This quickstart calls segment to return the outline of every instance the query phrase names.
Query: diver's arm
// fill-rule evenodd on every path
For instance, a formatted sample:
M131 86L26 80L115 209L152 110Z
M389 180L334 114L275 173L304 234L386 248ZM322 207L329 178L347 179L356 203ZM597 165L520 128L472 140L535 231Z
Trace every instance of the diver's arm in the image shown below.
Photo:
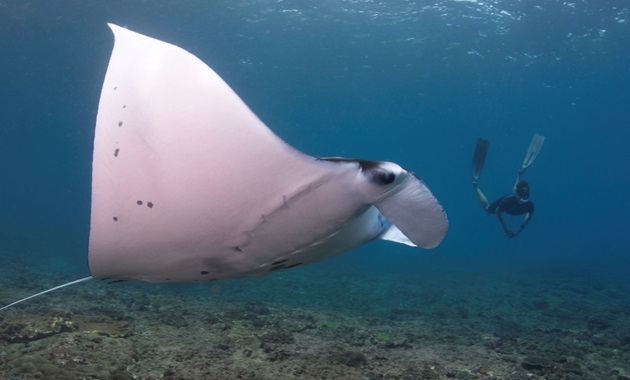
M523 230L529 222L530 221L533 214L533 213L529 212L531 213L527 213L524 220L519 229L516 233L515 235L517 235L521 232L523 231Z
M509 228L502 215L503 214L499 212L497 215L505 234L510 238L512 238L516 236L516 234L512 231Z

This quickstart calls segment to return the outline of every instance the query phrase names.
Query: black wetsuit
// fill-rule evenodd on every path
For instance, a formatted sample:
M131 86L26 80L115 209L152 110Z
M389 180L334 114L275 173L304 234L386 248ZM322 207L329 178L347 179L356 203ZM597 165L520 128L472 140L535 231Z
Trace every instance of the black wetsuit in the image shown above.
M526 213L533 214L534 210L534 205L532 201L525 202L521 203L518 201L517 197L513 195L505 196L500 198L491 204L485 211L489 214L493 214L506 213L510 215L522 215Z

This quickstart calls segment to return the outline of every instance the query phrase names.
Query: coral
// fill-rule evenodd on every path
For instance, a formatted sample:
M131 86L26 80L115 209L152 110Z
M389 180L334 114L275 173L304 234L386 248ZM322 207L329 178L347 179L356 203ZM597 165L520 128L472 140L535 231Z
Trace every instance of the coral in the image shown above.
M322 328L334 329L338 327L338 324L334 322L326 320L316 321L316 326Z
M104 317L94 317L74 316L70 313L54 311L51 311L44 315L21 315L17 318L9 320L7 319L0 323L0 339L11 343L33 341L38 340L65 332L81 331L92 334L114 337L126 337L131 335L131 327L128 323L117 321Z
M63 332L75 331L79 327L72 321L70 313L59 313L51 312L43 316L31 315L26 315L22 316L15 321L5 319L0 325L0 339L9 342L23 342L37 340L45 338Z
M276 331L271 331L260 336L259 337L260 341L266 343L272 343L287 344L294 343L295 340L291 333L285 331L275 330Z
M554 367L554 363L549 359L543 356L530 355L523 358L521 365L524 368L528 370L537 370L546 369Z
M376 332L374 335L375 338L379 341L385 342L391 340L391 336L389 333L385 332Z
M67 379L91 378L96 379L127 379L131 377L125 371L131 359L132 345L128 340L105 337L73 332L60 334L32 342L21 350L19 357L12 361L13 368L12 372L26 378L38 378L62 380Z
M366 363L366 359L364 354L360 351L356 350L343 350L333 355L333 361L349 366L358 366Z

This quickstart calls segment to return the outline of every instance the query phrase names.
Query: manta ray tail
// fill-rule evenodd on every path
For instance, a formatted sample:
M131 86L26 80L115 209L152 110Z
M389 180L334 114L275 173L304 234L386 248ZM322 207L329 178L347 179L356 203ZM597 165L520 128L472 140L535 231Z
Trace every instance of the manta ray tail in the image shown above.
M46 290L19 300L0 308L0 311L7 309L13 306L22 302L45 294L59 289L92 279L92 276L88 276L83 278L66 283Z

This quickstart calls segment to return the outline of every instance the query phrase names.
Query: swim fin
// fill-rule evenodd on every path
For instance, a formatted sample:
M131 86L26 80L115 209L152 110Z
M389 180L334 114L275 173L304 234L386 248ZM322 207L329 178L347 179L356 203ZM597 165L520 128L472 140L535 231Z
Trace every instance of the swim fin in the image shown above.
M473 182L475 185L478 181L480 176L483 169L489 146L489 141L482 138L478 138L476 145L472 163L472 168Z
M519 173L523 173L526 170L533 164L542 148L545 138L543 135L535 134L532 139L522 164L519 170Z

